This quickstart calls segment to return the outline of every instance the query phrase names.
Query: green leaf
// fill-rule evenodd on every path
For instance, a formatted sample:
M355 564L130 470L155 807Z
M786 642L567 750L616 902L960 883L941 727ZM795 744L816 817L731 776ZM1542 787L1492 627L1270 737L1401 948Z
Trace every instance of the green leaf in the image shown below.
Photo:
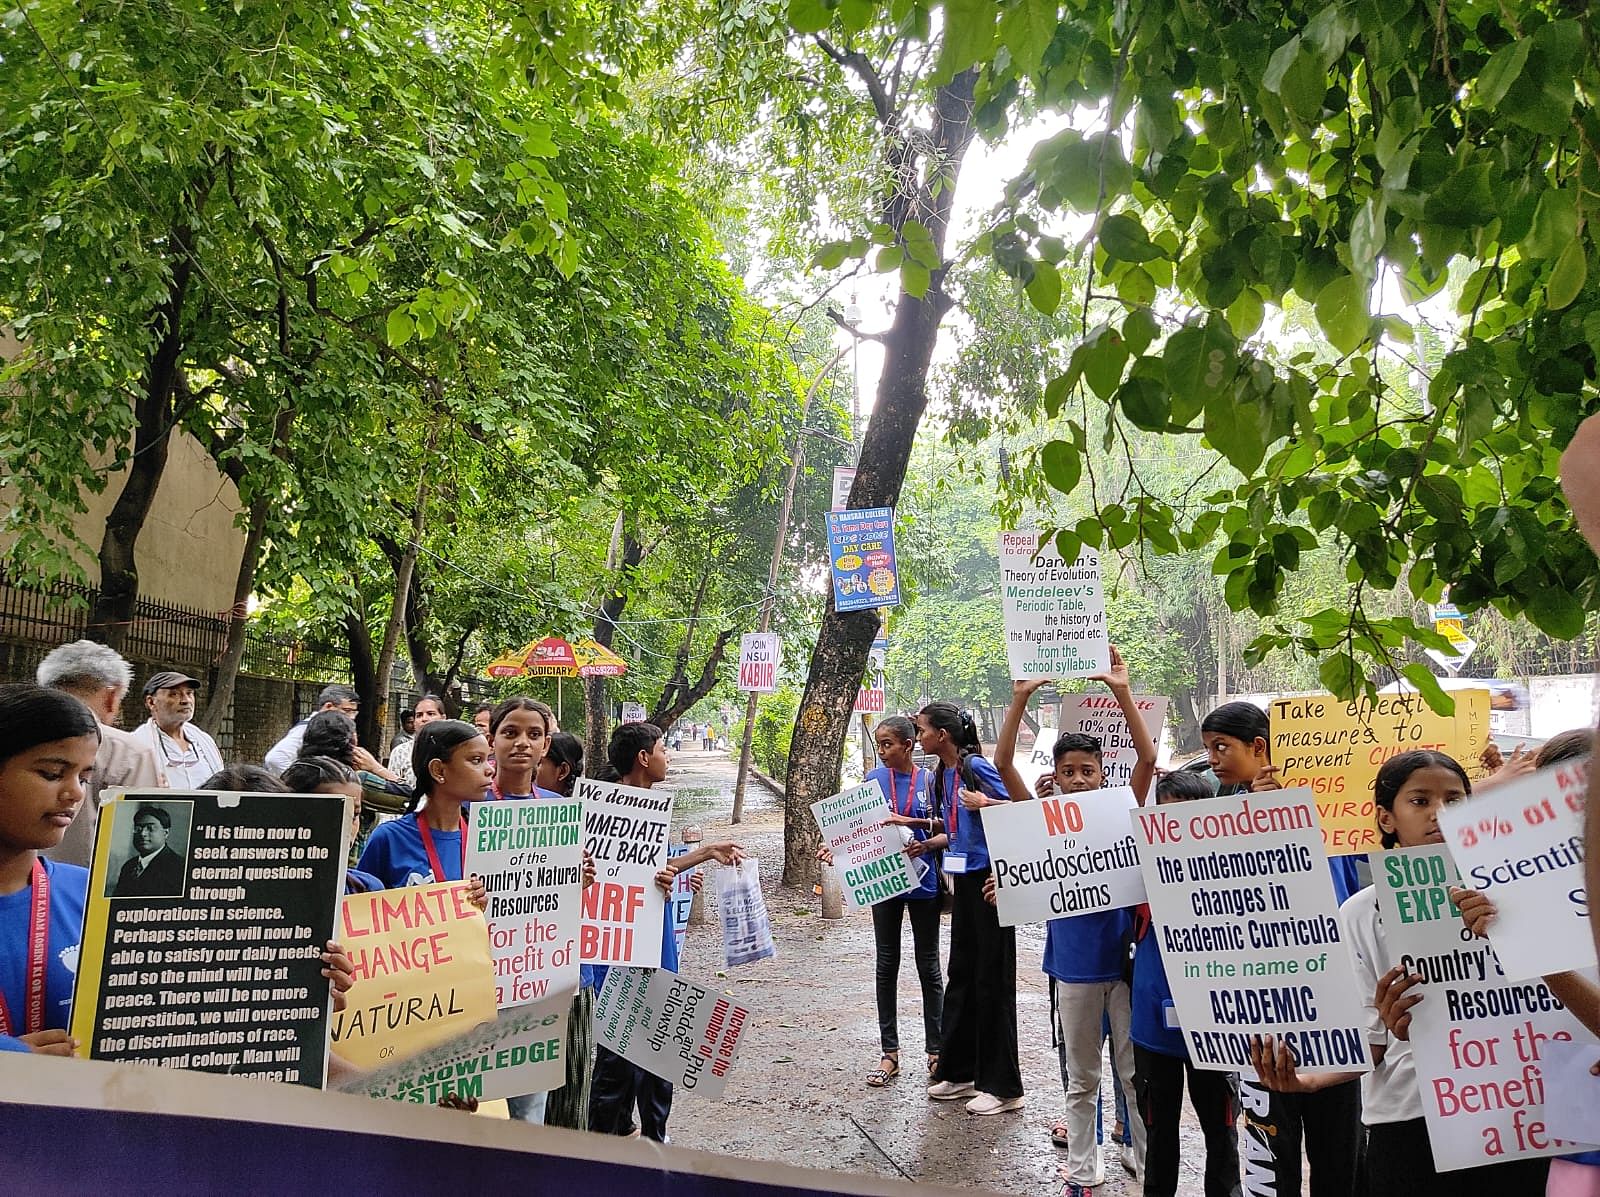
M1437 677L1421 662L1414 662L1402 667L1401 676L1411 683L1432 709L1443 717L1455 715L1456 705L1453 698L1442 688Z
M1231 402L1232 385L1237 367L1236 345L1224 327L1209 321L1203 325L1188 325L1168 338L1163 354L1167 383L1173 395L1172 422L1186 425L1215 399L1227 396Z
M1262 83L1268 90L1278 94L1288 111L1305 121L1313 121L1321 115L1325 96L1328 89L1327 74L1314 52L1302 44L1301 38L1296 36L1279 48L1270 59Z
M1348 699L1354 696L1358 689L1365 686L1365 673L1348 652L1337 652L1326 657L1319 668L1319 678L1323 686L1337 697Z
M851 253L852 240L840 240L827 243L819 247L813 255L812 264L819 268L827 270L835 269L841 265Z
M1158 330L1154 316L1148 308L1140 307L1132 310L1124 320L1122 327L1122 334L1125 345L1130 355L1137 357L1153 342Z
M1098 236L1099 245L1110 257L1122 261L1138 263L1165 257L1164 251L1152 244L1142 224L1131 216L1124 214L1117 214L1107 218L1102 224Z
M1546 586L1538 588L1529 599L1526 612L1530 620L1542 631L1556 640L1573 640L1582 633L1585 621L1583 608L1575 596L1561 587Z
M1171 399L1165 388L1150 378L1135 376L1130 378L1116 391L1116 400L1133 423L1143 429L1156 432L1165 431L1168 425L1171 408Z
M1370 278L1373 268L1386 240L1386 223L1387 203L1381 195L1375 195L1368 198L1352 222L1350 242L1351 264L1362 276Z
M1040 453L1040 462L1047 481L1052 488L1064 494L1071 494L1081 479L1081 458L1076 448L1068 442L1060 440L1051 440L1044 445Z
M1527 38L1517 38L1493 54L1479 73L1473 89L1474 98L1484 107L1492 109L1497 108L1509 89L1522 74L1532 48L1532 40Z
M930 81L935 88L947 83L962 71L987 58L995 42L997 6L992 0L946 0L944 27L939 56Z
M1586 278L1587 265L1585 248L1581 237L1574 237L1557 259L1546 288L1546 301L1551 310L1558 311L1570 305L1582 291Z
M1033 276L1025 288L1026 294L1035 308L1046 315L1054 315L1059 305L1062 292L1062 282L1057 268L1049 262L1037 261L1033 264Z
M823 0L790 0L787 17L791 28L796 32L802 34L810 34L822 32L830 26L832 14L829 7Z
M1001 16L999 27L1000 42L1010 51L1012 59L1022 71L1030 73L1037 69L1055 34L1058 17L1058 0L1014 0Z
M1454 479L1442 474L1429 474L1418 481L1415 493L1423 508L1436 519L1442 521L1459 521L1462 516L1464 501L1460 487Z
M908 218L901 227L901 237L908 256L921 264L931 271L939 268L941 261L931 233L921 222Z
M927 268L916 262L906 261L901 268L901 283L908 294L919 299L926 295L931 283L930 273Z
M1252 336L1260 327L1264 319L1265 305L1260 295L1253 288L1245 287L1233 303L1228 306L1225 313L1228 324L1236 336L1242 339Z
M1576 198L1572 190L1551 187L1540 196L1529 233L1521 244L1533 256L1544 259L1557 258L1571 246L1577 235L1577 221Z
M1205 401L1203 432L1208 443L1223 454L1238 471L1247 477L1251 476L1259 465L1265 453L1268 432L1266 414L1261 411L1258 404L1242 403L1230 390Z
M1084 345L1083 374L1093 391L1103 399L1109 399L1119 385L1128 357L1127 348L1118 335L1107 330L1090 344Z
M413 335L415 328L412 318L404 308L394 308L388 315L386 325L386 338L391 347L398 348L407 343Z
M1367 283L1358 276L1345 274L1323 287L1316 297L1315 314L1319 325L1331 344L1342 353L1348 354L1354 351L1366 337L1369 325L1369 315L1367 309Z

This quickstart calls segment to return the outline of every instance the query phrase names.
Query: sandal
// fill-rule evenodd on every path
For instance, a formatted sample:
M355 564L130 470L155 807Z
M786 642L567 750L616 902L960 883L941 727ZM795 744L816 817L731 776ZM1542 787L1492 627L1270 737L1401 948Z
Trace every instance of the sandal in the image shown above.
M885 1053L878 1068L869 1073L865 1083L870 1087L884 1087L888 1081L899 1075L900 1068L897 1056ZM887 1068L882 1066L887 1063Z
M938 1067L940 1055L936 1052L930 1052L927 1057L927 1073L931 1079L934 1075Z
M1069 1146L1068 1128L1065 1122L1058 1122L1051 1127L1050 1136L1052 1143L1057 1146L1065 1148Z

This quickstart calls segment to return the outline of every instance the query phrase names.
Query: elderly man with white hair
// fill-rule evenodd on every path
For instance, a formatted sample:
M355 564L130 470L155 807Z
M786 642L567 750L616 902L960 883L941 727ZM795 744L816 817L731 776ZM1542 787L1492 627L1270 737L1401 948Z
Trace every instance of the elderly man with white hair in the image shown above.
M58 847L46 853L54 860L88 867L96 836L101 790L109 788L150 788L166 786L152 748L133 735L114 726L119 719L121 703L132 681L132 667L121 655L105 645L87 639L61 645L49 653L36 669L37 683L69 693L87 705L101 725L101 736L93 774L86 789L86 799Z

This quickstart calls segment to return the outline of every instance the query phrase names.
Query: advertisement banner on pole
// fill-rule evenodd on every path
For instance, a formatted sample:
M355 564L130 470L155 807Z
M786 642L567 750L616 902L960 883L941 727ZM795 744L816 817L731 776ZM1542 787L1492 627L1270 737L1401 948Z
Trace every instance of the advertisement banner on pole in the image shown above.
M622 705L621 722L628 723L644 722L647 718L647 712L644 704L636 702L624 702Z
M746 633L741 636L738 676L738 689L753 693L772 693L778 689L778 674L781 666L782 644L778 633Z
M1035 531L1001 532L999 546L1003 616L1010 675L1014 678L1062 678L1103 673L1111 667L1098 553L1085 547L1073 563L1065 562L1053 542Z
M827 520L835 609L841 613L899 605L900 597L894 538L894 508L885 507L828 513Z
M857 473L856 467L842 466L834 466L832 478L832 489L830 511L842 511L847 509L849 496Z

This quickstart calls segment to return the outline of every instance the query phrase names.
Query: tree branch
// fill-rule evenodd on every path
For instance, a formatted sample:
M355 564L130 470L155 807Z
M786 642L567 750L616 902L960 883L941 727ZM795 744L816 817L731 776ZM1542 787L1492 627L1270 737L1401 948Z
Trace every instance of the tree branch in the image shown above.
M899 116L886 86L870 59L860 51L840 51L820 35L814 35L815 42L824 53L842 67L852 72L862 81L872 101L879 122L887 129L898 129Z

